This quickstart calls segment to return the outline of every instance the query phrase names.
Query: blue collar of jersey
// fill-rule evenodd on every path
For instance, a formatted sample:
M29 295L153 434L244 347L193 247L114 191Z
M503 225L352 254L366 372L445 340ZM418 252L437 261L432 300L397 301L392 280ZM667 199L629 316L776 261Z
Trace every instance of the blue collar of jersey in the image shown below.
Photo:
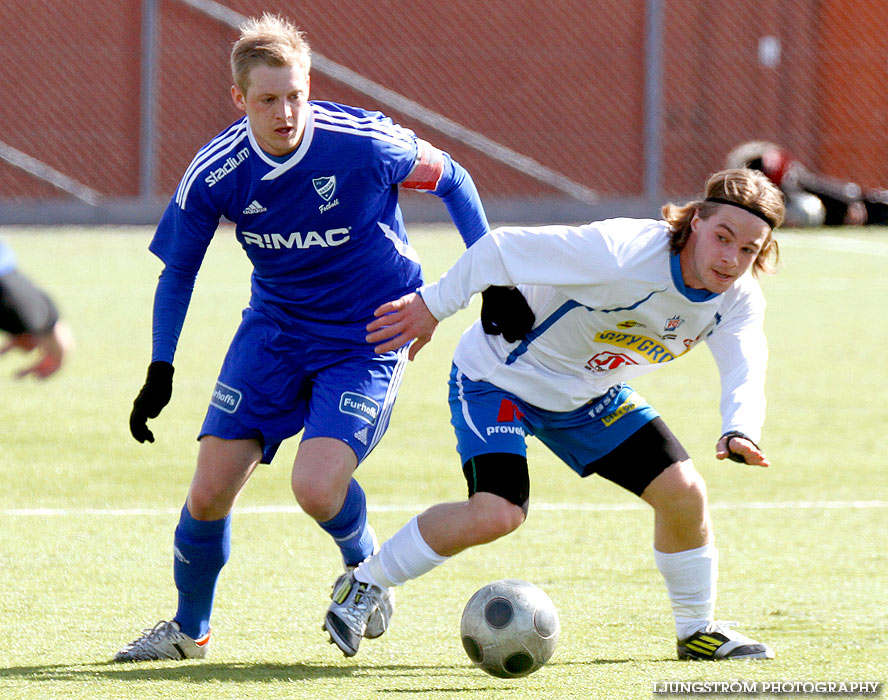
M296 165L304 158L310 147L313 138L314 126L313 110L308 110L304 132L299 147L282 161L276 159L261 148L256 140L247 117L247 130L250 144L258 156L273 169L263 176L261 180L270 180L275 179L288 170Z
M670 258L670 266L673 283L682 295L692 302L705 302L718 296L718 294L705 289L696 289L687 287L683 279L680 262L680 253L673 253Z

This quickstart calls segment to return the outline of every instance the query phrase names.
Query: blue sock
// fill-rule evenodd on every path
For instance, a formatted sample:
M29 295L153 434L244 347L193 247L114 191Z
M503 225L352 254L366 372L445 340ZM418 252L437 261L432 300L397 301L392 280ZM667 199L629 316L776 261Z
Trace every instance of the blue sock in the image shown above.
M216 584L220 571L227 561L230 553L230 515L223 519L212 521L198 521L191 516L186 505L181 511L180 520L175 532L174 545L174 578L178 592L178 608L175 618L184 633L196 639L207 635Z
M333 537L342 554L344 565L356 565L373 553L373 541L372 532L368 523L365 493L356 480L352 479L349 485L348 492L341 510L335 517L328 521L319 523L322 528Z

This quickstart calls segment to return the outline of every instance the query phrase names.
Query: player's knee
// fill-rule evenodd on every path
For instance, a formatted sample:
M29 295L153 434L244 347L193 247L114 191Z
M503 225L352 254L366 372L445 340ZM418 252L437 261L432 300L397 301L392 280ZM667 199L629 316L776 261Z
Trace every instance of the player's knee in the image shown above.
M707 498L707 487L703 478L689 460L679 465L679 474L675 486L675 499L684 503L689 507L695 507L701 509L706 508Z
M320 475L314 479L299 479L294 474L291 484L294 495L301 509L311 517L319 521L326 521L335 516L341 507L344 495Z
M472 530L478 544L488 543L509 534L518 528L525 521L525 510L519 506L498 495L487 492L477 492L469 498L469 507L472 514Z
M495 531L500 533L500 537L512 532L522 525L526 518L526 514L523 508L500 498L501 501L493 519L493 524Z
M196 520L209 521L220 519L228 515L233 507L237 494L236 490L228 484L210 479L195 479L190 486L187 502L189 511Z
M698 513L702 516L705 512L707 507L707 488L704 479L694 467L690 459L674 464L662 472L643 492L642 497L658 512L662 513L679 512L687 514Z
M193 488L189 491L187 503L189 512L194 519L204 521L218 520L227 516L230 512L233 504L227 493L205 487L201 488Z

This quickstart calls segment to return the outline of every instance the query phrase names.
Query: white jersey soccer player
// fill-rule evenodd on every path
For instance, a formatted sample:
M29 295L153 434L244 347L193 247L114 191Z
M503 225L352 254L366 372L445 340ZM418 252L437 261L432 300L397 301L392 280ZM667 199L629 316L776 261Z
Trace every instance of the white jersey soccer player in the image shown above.
M426 573L460 551L508 534L524 522L531 497L525 438L532 435L581 476L600 475L636 494L654 509L654 556L672 602L679 658L722 659L763 659L775 656L769 647L714 621L717 560L703 481L684 448L657 413L627 382L684 355L702 341L707 343L721 372L723 431L716 444L716 456L761 466L770 464L758 445L765 409L764 382L768 351L763 330L764 297L753 275L768 270L779 255L772 233L785 217L781 192L759 172L731 169L711 176L702 200L663 207L664 220L609 219L582 226L514 227L496 229L469 249L438 281L378 308L367 339L382 353L411 342L427 342L439 321L466 306L474 295L491 285L517 285L534 314L523 338L509 340L489 333L479 321L465 332L456 349L450 383L451 418L469 496L465 502L436 504L409 522L356 569L326 612L350 630L340 647L348 656L357 652L367 617L388 589Z
M454 354L454 364L470 379L487 381L549 411L571 411L606 393L614 385L629 381L683 355L704 339L716 360L722 379L723 432L740 431L758 442L764 418L764 386L767 350L763 328L765 301L757 281L748 273L722 294L687 287L682 278L678 254L670 252L669 224L661 221L618 218L576 227L498 228L471 248L440 281L422 287L420 293L433 316L442 319L467 306L474 294L490 285L518 285L537 318L534 328L521 343L508 343L500 336L486 335L477 321L465 333Z

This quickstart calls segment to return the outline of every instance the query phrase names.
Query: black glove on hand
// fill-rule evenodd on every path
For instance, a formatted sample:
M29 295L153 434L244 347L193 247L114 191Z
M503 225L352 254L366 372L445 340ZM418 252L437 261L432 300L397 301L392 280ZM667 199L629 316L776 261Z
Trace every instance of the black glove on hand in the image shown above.
M523 295L518 289L513 287L491 286L482 292L482 306L480 316L484 332L490 335L502 335L507 342L515 342L523 339L532 328L535 322L535 316Z
M154 442L154 435L147 426L147 419L157 417L170 400L172 392L172 381L174 369L170 363L163 361L154 361L149 366L145 382L134 402L129 422L132 435L139 443Z
M721 436L721 438L727 438L726 448L728 452L728 459L738 463L745 464L747 463L745 457L739 453L733 451L730 446L730 442L733 437L735 437L747 440L757 448L759 446L745 434L739 431L728 431Z

